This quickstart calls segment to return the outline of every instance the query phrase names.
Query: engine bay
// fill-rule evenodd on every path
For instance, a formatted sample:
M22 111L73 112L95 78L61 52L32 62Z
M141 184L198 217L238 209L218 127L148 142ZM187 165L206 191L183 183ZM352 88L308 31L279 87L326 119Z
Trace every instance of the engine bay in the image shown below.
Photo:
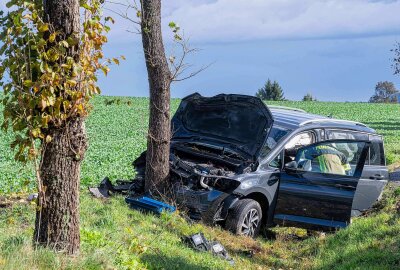
M228 192L232 191L238 187L240 182L231 178L236 175L244 172L251 171L251 163L239 156L232 153L225 154L226 149L217 151L206 147L200 147L197 145L185 144L187 145L175 145L172 149L170 159L171 180L174 185L180 185L192 190L210 190L215 189L221 191Z

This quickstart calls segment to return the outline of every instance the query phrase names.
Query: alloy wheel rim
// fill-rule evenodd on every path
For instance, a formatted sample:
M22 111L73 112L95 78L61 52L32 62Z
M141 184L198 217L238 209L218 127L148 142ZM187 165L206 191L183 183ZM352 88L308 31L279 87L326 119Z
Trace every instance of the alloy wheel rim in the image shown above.
M258 226L260 219L260 217L257 209L252 208L246 214L241 226L241 234L243 235L250 236L254 236L254 234Z

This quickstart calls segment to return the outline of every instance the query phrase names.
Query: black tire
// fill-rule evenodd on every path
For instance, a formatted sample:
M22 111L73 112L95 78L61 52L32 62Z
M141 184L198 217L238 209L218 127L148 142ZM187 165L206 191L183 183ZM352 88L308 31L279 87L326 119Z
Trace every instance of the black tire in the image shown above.
M262 223L262 210L259 203L257 201L250 199L242 199L230 210L225 223L225 228L236 234L241 235L245 235L254 238L258 236ZM256 223L254 214L256 213L258 219ZM248 228L246 230L246 223ZM250 221L251 218L254 221ZM247 225L251 224L251 226Z

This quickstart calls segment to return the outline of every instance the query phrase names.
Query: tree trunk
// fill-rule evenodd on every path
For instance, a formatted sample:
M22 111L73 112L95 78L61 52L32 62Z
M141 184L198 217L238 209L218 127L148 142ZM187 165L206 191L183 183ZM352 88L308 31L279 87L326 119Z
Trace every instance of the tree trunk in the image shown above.
M167 62L162 38L161 23L161 0L147 0L141 1L142 9L142 19L141 26L143 47L145 56L148 75L150 94L150 110L149 125L147 143L146 169L145 174L145 190L150 191L154 194L163 193L167 185L169 174L170 126L170 90L171 76Z
M80 164L87 147L85 128L83 119L76 118L71 120L62 128L50 130L49 134L52 138L52 141L44 145L40 173L41 178L44 189L44 193L42 199L42 208L37 211L35 229L34 239L38 244L66 252L70 254L78 253L80 244L79 223L79 195L80 173Z
M47 134L51 136L52 140L48 142L43 141L43 147L42 158L39 170L39 175L42 181L43 191L39 196L40 206L36 214L34 241L37 244L74 254L78 252L80 245L79 222L79 197L80 169L81 161L87 148L87 143L84 120L80 118L68 119L64 126L58 128L54 127L49 127ZM80 14L79 13L79 0L44 0L45 20L51 25L51 29L62 33L67 37L74 35L79 35ZM78 47L73 47L69 49L69 55L73 57L78 57Z

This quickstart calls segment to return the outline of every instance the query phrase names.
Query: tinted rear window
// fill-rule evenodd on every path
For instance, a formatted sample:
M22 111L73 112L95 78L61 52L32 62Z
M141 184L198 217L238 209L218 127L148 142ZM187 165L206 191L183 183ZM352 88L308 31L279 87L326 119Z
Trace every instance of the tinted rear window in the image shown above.
M369 140L371 144L369 156L369 165L385 166L386 165L384 153L383 141L381 136L377 135L368 135L368 134L349 131L343 130L326 130L327 138L331 140L334 139Z
M329 140L337 139L341 139L360 140L368 140L368 134L341 130L327 130L326 133Z

